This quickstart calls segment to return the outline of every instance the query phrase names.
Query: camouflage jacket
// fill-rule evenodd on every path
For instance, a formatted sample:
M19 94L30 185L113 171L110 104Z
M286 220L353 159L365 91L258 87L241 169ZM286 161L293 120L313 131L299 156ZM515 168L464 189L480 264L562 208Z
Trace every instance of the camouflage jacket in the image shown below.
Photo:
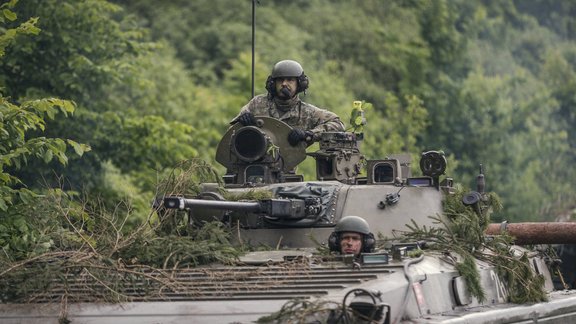
M315 138L320 133L326 131L344 131L344 126L339 117L334 113L317 107L301 100L296 96L284 105L279 105L277 100L269 99L267 95L263 94L255 97L242 108L239 115L245 112L250 112L257 116L269 116L280 120L293 127L311 131L315 134ZM232 120L234 122L238 116Z

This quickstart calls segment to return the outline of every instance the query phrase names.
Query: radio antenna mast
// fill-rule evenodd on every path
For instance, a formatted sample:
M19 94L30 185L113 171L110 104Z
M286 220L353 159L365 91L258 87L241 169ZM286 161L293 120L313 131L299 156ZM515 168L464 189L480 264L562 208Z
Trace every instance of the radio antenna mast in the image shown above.
M255 62L255 11L256 3L259 3L259 0L252 0L252 46L251 51L252 49L251 74L251 98L254 98L255 94Z

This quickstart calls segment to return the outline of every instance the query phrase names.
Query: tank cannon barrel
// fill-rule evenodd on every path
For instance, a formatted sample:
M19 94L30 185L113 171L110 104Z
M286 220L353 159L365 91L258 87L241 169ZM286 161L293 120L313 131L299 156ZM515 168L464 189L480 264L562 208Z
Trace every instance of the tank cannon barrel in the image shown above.
M296 220L301 219L307 216L306 200L297 199L267 199L249 202L199 199L193 199L171 196L169 197L164 197L164 207L168 209L180 209L180 210L197 208L201 209L224 210L250 213L263 214L272 217L291 220Z
M528 222L524 223L501 223L503 224L495 223L489 224L485 234L490 235L497 235L503 232L505 232L516 238L515 239L515 244L521 245L540 244L576 244L576 222Z
M178 197L164 197L164 207L170 209L178 209L182 210L195 207L214 209L225 210L232 210L250 212L262 212L262 205L258 202L247 202L225 201L220 201L201 199L193 199Z

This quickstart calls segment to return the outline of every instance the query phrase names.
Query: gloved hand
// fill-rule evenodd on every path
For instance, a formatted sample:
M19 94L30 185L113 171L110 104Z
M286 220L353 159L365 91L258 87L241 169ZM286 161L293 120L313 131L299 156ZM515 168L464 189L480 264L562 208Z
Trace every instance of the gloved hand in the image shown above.
M242 113L236 120L242 124L244 126L253 126L257 124L256 119L253 113L249 112L244 112L246 113Z
M313 138L313 132L309 131L305 131L301 129L295 128L293 129L292 129L288 135L288 141L290 145L295 146L302 141L311 141Z

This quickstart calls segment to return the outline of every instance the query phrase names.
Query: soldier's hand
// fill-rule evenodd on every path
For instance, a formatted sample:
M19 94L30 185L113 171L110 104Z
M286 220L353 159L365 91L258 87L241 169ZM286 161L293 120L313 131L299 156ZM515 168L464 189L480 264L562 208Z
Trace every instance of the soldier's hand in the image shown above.
M244 112L246 113L242 113L237 119L237 121L241 123L244 126L253 126L257 124L256 119L253 113L249 112Z
M313 137L313 133L309 131L305 131L301 129L295 128L293 129L292 129L288 135L288 141L290 145L295 146L302 141L308 141L306 142L312 141Z

